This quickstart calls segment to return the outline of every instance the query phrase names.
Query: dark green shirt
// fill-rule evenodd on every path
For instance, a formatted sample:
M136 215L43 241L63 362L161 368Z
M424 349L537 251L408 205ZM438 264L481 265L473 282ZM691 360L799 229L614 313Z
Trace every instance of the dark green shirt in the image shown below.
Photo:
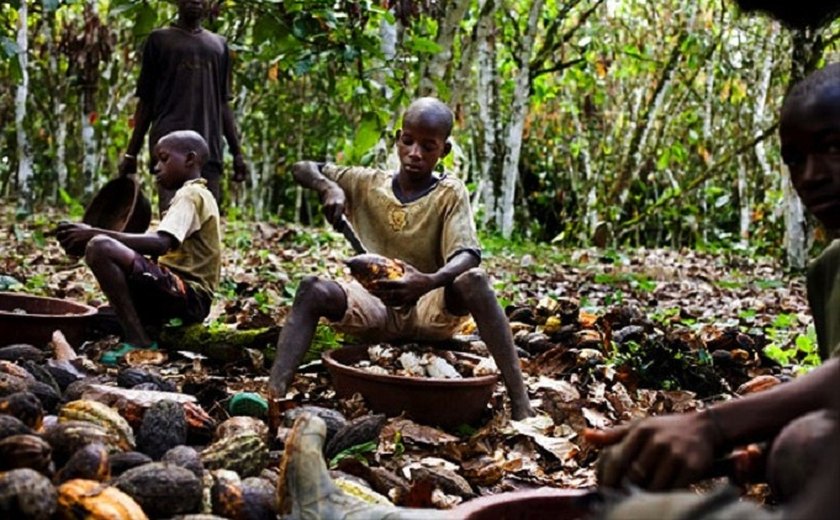
M814 319L816 333L821 357L825 359L834 356L840 356L840 240L835 240L809 266L807 276L807 289L809 302Z

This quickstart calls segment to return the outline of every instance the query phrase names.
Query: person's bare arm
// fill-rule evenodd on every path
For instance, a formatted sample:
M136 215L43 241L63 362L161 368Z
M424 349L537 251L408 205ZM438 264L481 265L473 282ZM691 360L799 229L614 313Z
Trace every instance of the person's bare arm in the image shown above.
M343 190L338 184L324 176L321 172L322 164L311 161L301 161L294 164L292 170L293 176L296 182L305 188L313 190L317 192L321 200L325 217L331 224L335 225L340 219L344 212L346 201L346 197Z
M142 147L144 137L151 123L152 115L152 110L151 105L138 98L134 116L134 128L125 154L118 165L118 171L120 175L126 175L136 173L137 165L137 157Z
M238 133L236 127L233 112L229 104L226 102L222 108L223 132L230 152L233 157L233 166L234 170L233 181L240 182L246 179L248 174L248 168L241 150Z
M91 227L84 224L60 223L56 231L57 239L66 250L83 250L89 240L96 235L104 235L112 238L141 254L157 257L164 254L178 246L178 241L172 236L164 232L149 232L142 234L123 233Z
M840 378L840 360L834 358L808 374L793 381L766 391L717 405L697 413L649 418L634 424L601 432L588 432L586 438L597 445L614 445L604 451L598 468L600 482L607 486L618 486L626 479L636 484L658 490L675 487L682 487L707 475L716 458L735 446L768 439L793 420L808 413L829 407Z

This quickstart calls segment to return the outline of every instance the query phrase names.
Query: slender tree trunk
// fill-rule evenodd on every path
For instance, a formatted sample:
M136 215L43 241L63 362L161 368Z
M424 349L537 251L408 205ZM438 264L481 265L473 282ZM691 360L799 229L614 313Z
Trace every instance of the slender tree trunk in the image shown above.
M748 175L746 163L743 157L739 157L738 166L738 175L737 186L739 201L739 236L742 245L748 245L749 241L751 217L751 201L748 189Z
M494 19L495 7L479 19L477 30L477 86L475 94L478 107L478 133L480 145L478 157L479 177L478 188L476 192L476 208L479 201L483 200L484 208L480 226L485 227L496 211L495 184L492 177L492 170L495 157L496 141L496 122L494 116L494 91L493 86L495 71L494 31L495 27ZM496 5L495 0L487 0L487 2Z
M19 9L19 23L17 35L18 56L21 72L21 79L16 91L15 102L15 126L17 137L17 144L18 166L17 179L19 194L19 208L27 213L31 208L33 193L32 187L33 163L28 136L24 124L27 113L27 103L29 92L28 54L28 10L26 1L21 1Z
M470 4L470 0L448 0L446 4L444 17L438 21L438 30L436 38L436 43L441 49L430 58L420 81L420 94L426 96L440 95L438 86L445 77L448 68L451 64L453 54L452 50L455 37L466 12Z
M521 65L517 74L510 119L505 140L505 156L502 171L502 197L499 227L504 238L510 238L513 230L514 218L514 207L516 182L519 175L519 164L522 142L522 136L524 125L528 112L530 96L530 61L544 0L533 0L529 12L528 22L519 55Z

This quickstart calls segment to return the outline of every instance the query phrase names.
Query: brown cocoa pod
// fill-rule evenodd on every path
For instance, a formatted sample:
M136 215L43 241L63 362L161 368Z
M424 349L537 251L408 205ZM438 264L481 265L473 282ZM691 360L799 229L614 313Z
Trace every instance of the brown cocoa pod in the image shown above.
M114 487L95 481L80 479L75 479L63 483L58 489L58 516L63 519L72 520L82 519L87 520L148 520L147 516L139 504L127 494Z
M767 390L781 383L779 379L771 375L762 375L754 378L747 382L740 385L736 391L737 395L746 395Z
M213 484L211 488L211 496L212 512L217 515L227 518L239 520L243 518L244 503L242 485L239 477L235 472L227 470L216 470L211 473L213 480Z
M175 384L148 370L132 367L121 370L117 377L117 384L122 387L127 388L134 388L141 384L152 383L155 388L147 388L151 390L171 392L176 392L177 388Z
M342 451L352 446L368 442L377 438L385 423L386 418L384 414L374 414L360 417L349 422L345 427L338 431L325 448L325 455L328 461Z
M201 458L206 470L225 469L234 471L242 477L248 477L257 475L266 467L268 459L268 448L258 435L251 433L245 433L222 439L210 445L201 452Z
M17 364L10 361L0 360L0 372L20 378L24 380L28 383L34 382L37 379L25 369Z
M54 459L57 465L63 466L76 451L89 444L98 443L104 445L111 453L121 451L119 438L114 434L95 424L84 421L65 421L46 428L44 436L52 447Z
M33 394L29 392L18 392L0 399L0 414L10 415L16 417L27 426L36 430L40 429L43 421L44 413L43 407L41 401Z
M287 410L284 415L284 425L290 429L297 418L306 413L311 414L320 418L325 422L327 429L327 435L324 444L328 443L337 432L347 425L348 422L344 415L337 411L327 408L315 406L303 406Z
M25 360L30 360L41 363L46 358L47 354L46 352L31 345L25 344L15 344L0 348L0 360L19 362Z
M61 395L54 386L38 381L36 381L28 385L27 390L36 396L41 402L46 413L54 413L60 405L62 401L62 397Z
M112 477L117 477L129 469L153 462L151 458L142 453L133 451L131 452L124 452L111 454L109 457L109 464Z
M0 441L0 472L20 468L30 468L47 475L52 475L51 447L46 441L35 435L24 435L10 436Z
M48 520L52 518L56 510L58 494L50 480L33 469L22 468L0 473L0 513L4 518L15 519Z
M124 451L132 451L135 447L135 440L132 428L117 410L97 401L82 399L66 403L62 408L59 414L59 422L74 421L85 421L99 426L112 433L119 439L118 444L119 448Z
M34 434L35 432L16 417L9 415L0 415L0 440L13 435L28 434Z
M218 423L198 404L188 402L183 404L184 411L186 415L186 419L188 428L188 433L191 438L206 440L212 439L213 435Z
M28 389L29 383L25 379L9 374L0 372L0 397L8 396L14 393L26 391Z
M189 470L171 464L154 462L128 470L114 481L115 486L133 498L151 518L169 517L173 515L199 512L202 498L202 490L201 481Z
M56 483L62 483L74 479L81 479L105 482L111 479L110 464L107 448L100 444L89 444L76 452L56 475Z
M349 268L353 277L368 290L372 288L374 283L380 280L393 280L401 278L404 274L404 267L392 259L376 254L361 254L344 261Z
M138 433L137 442L138 450L148 455L153 459L157 460L170 449L186 443L187 433L186 415L182 406L174 401L166 400L153 404L145 413Z
M90 377L78 380L68 385L64 391L64 399L69 402L82 399L84 394L90 390L95 385L103 384L112 380L108 375L99 375L101 376Z
M183 445L172 448L161 457L161 462L173 464L182 467L191 471L199 478L203 478L204 472L204 467L199 453L194 448Z

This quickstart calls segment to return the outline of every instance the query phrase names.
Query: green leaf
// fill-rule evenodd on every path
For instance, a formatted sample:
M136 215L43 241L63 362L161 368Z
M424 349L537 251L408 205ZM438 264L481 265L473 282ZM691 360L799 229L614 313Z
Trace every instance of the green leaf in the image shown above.
M266 42L271 42L276 38L280 38L285 37L285 31L275 16L268 14L264 14L257 19L254 25L253 32L253 37L255 45L258 46Z
M369 441L365 443L352 446L338 453L330 460L329 465L330 468L335 468L340 461L349 457L354 457L365 462L364 454L375 452L377 445L377 441Z
M378 116L372 112L368 112L363 115L362 120L357 130L355 138L353 142L353 156L355 160L359 159L376 144L379 139L381 133L380 128L380 122Z
M135 18L135 24L133 30L133 35L142 36L149 34L154 29L157 24L157 12L152 6L144 2L138 9Z
M433 54L441 52L442 48L439 44L430 39L422 37L416 37L408 41L408 47L415 52Z

